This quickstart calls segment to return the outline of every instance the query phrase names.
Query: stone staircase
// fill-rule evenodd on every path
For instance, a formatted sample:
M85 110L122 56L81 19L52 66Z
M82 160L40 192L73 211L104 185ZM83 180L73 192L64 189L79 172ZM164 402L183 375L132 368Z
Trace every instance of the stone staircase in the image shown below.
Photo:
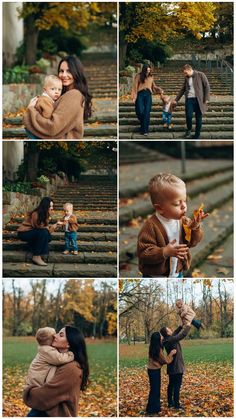
M171 95L176 95L179 90L182 86L184 79L182 68L185 62L179 61L169 61L166 65L158 69L154 69L154 77L156 84L164 90L166 94ZM221 79L219 71L213 67L211 71L204 69L198 69L201 71L207 76L209 82L212 95L231 95L231 90L229 84Z
M85 70L86 75L88 82L89 89L93 97L100 98L107 97L117 99L117 65L115 59L102 59L92 60L88 58L83 59L83 63Z
M203 123L201 135L201 139L233 139L233 97L230 93L230 88L227 83L221 80L217 69L213 68L211 72L203 70L207 76L211 87L211 99L209 104L207 113L203 116ZM174 125L173 130L167 130L162 127L162 104L160 98L154 94L151 116L149 138L158 139L182 139L186 129L185 117L184 98L182 98L173 114L172 121ZM181 71L183 62L174 62L170 61L167 65L154 71L154 76L156 84L162 88L166 94L170 95L174 98L183 84L184 77ZM135 113L134 104L130 101L121 101L119 108L119 135L120 139L139 139L144 137L138 133L140 125ZM195 122L193 117L193 131L195 127Z
M132 177L136 180L132 186L126 187L129 182L125 181L127 166L121 166L120 170L122 179L120 189L121 200L120 205L120 236L119 241L120 249L119 253L120 271L120 277L141 277L139 270L136 250L138 234L147 216L154 213L147 190L148 179L157 172L157 166L159 171L166 171L166 168L186 181L189 200L188 211L189 216L203 201L205 211L210 212L210 216L203 222L204 232L204 238L191 252L193 258L191 268L185 275L189 277L195 268L203 271L199 276L212 277L233 277L233 164L229 161L216 161L210 160L199 162L195 160L189 161L188 175L183 176L180 172L179 163L174 160L155 163L149 163L145 173L145 167L148 163L132 165L133 170ZM214 257L207 258L213 253Z
M55 193L52 197L54 203L54 207L58 210L62 210L65 202L73 202L74 210L78 211L81 210L86 211L90 210L105 211L116 211L117 207L117 182L115 177L88 175L81 175L79 182L74 184L72 183L67 186L62 188Z
M109 277L111 278L116 277L117 261L117 226L116 203L116 181L107 178L105 184L105 177L101 177L97 182L91 179L89 180L93 182L92 187L88 180L85 176L78 184L71 184L64 188L61 188L52 198L55 204L51 222L54 223L63 216L63 204L66 202L72 202L74 206L74 213L76 214L79 226L77 239L79 251L79 255L63 255L64 245L64 234L62 230L58 230L52 234L52 240L49 244L49 252L48 265L44 267L40 267L32 264L32 257L28 244L18 240L16 230L24 218L22 214L13 215L9 223L5 226L3 234L3 277L93 277L97 278Z
M149 149L140 144L140 142L130 141L121 141L119 145L119 164L122 165L131 164L135 164L141 162L160 161L165 160L170 158L167 156L155 150Z

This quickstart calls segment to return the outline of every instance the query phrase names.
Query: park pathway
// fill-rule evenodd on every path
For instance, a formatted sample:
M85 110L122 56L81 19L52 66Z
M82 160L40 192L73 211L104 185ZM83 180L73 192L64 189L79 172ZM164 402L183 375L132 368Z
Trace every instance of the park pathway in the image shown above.
M189 216L203 201L205 211L210 213L209 218L204 221L204 238L191 252L193 259L191 269L185 276L212 277L233 277L233 271L233 163L228 160L187 160L187 175L181 175L180 161L166 156L166 159L157 156L156 161L138 162L131 165L126 163L120 166L120 235L119 240L120 250L119 254L120 268L120 277L141 277L138 267L136 248L138 234L145 220L153 211L147 189L148 182L155 173L168 170L185 180L189 199L188 210ZM142 152L141 157L145 156L144 148ZM138 155L138 149L135 154Z
M89 121L85 123L85 131L84 138L92 139L117 138L117 73L115 59L99 59L95 61L88 57L82 61L83 63L88 81L89 90L93 97L93 114ZM4 116L3 121L5 126L3 129L3 139L26 139L25 131L22 125L22 115L18 115L16 116Z
M98 277L115 277L117 264L117 216L116 212L117 192L117 188L116 179L106 176L82 176L78 184L70 184L60 189L52 196L55 206L51 222L54 223L63 216L63 204L66 202L72 202L74 206L74 213L76 214L79 225L77 240L79 249L79 255L63 255L64 245L64 232L59 230L52 234L52 240L49 245L49 254L48 265L45 267L39 267L31 263L31 255L28 250L28 245L18 240L16 231L19 225L23 220L23 214L18 214L12 217L10 221L5 227L3 235L3 277L10 277Z
M228 83L222 81L217 70L213 68L211 72L203 70L207 76L211 87L211 97L207 112L204 116L201 137L203 139L233 139L233 97ZM174 125L173 130L167 130L162 127L162 104L159 96L153 96L153 103L151 115L149 139L182 139L186 129L185 120L184 97L180 100L179 104L173 114L172 121ZM182 66L182 62L172 61L165 66L159 69L154 72L154 77L156 84L162 88L164 92L174 98L178 92L182 85L184 78L180 70ZM138 139L143 137L139 132L139 123L135 114L135 109L131 100L121 100L119 108L119 134L121 139ZM194 134L195 122L193 117L193 132Z

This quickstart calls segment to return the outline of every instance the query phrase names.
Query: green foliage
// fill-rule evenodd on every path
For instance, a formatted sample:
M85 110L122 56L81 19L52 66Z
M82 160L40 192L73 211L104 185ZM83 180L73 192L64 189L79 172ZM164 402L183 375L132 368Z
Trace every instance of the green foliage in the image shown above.
M51 29L50 31L44 30L40 31L39 36L38 44L38 48L42 56L44 52L51 54L56 54L61 51L65 51L68 54L75 54L80 57L82 51L86 49L88 45L88 39L76 31L70 29L66 30L62 28L56 28Z
M3 191L8 192L17 192L27 194L34 194L34 191L31 186L31 183L27 182L18 182L10 183L6 182L3 186Z
M17 83L29 83L30 77L30 75L28 69L30 67L26 66L22 65L22 66L17 65L11 69L4 70L3 73L3 82L4 84Z
M156 40L152 42L144 39L139 39L135 44L131 44L128 46L127 53L128 61L141 62L145 60L150 60L153 64L162 63L166 62L166 59L171 56L172 49L167 45L161 43Z

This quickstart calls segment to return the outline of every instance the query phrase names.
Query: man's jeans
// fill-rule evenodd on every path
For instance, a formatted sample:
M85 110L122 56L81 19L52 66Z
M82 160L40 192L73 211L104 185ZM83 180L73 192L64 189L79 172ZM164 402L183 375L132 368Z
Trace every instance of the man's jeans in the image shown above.
M140 91L139 90L135 104L135 108L137 117L139 120L141 125L141 129L140 130L142 134L148 133L149 129L150 119L150 115L152 104L152 94L150 90L149 89L145 89Z
M78 251L77 240L77 233L74 231L66 231L65 234L65 250L70 250L70 246L72 251Z
M195 135L195 136L199 137L200 135L202 124L202 115L198 102L197 98L188 98L190 99L186 99L185 107L186 117L187 130L190 131L192 130L192 121L193 113L195 113L196 122Z

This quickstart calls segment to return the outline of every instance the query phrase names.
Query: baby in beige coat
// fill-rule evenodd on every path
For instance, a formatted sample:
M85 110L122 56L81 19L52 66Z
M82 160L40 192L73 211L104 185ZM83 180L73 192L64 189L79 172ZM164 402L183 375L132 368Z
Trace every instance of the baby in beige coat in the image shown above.
M189 305L185 304L184 303L181 299L177 299L176 302L177 313L180 317L184 326L188 326L192 325L196 327L197 329L204 328L204 327L200 320L196 320L195 318L196 314Z
M27 376L25 382L25 387L32 386L42 386L45 382L49 382L53 377L55 373L58 366L74 361L74 354L69 351L65 353L61 353L55 348L51 346L53 338L56 333L55 329L49 327L39 328L36 334L36 339L39 345L37 354L30 365Z

